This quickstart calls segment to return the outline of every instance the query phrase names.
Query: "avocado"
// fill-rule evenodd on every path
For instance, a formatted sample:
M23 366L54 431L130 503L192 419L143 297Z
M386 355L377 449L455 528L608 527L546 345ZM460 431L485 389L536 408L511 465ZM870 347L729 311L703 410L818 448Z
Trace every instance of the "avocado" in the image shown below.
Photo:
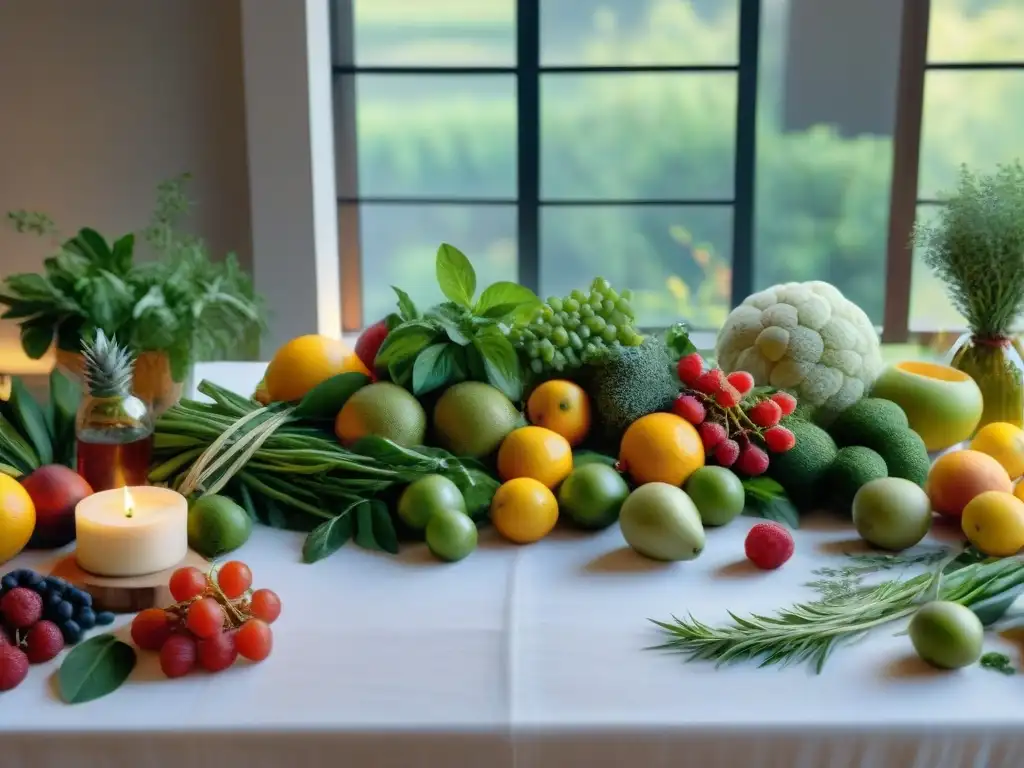
M848 446L840 449L825 475L824 485L834 506L839 509L849 509L858 490L870 481L889 476L886 463L882 456L872 449L862 446Z
M820 482L837 455L837 447L831 436L815 424L790 416L779 422L792 431L796 439L795 447L783 453L772 455L768 471L769 476L776 480L787 492L791 501L799 507L808 508L821 503L820 493L821 489Z
M881 436L893 430L908 430L908 419L901 407L892 401L879 398L863 398L839 414L828 429L838 446L871 445Z
M884 459L888 469L888 476L909 480L920 486L924 485L927 478L931 462L923 440L916 432L907 428L898 429L891 428L872 437L867 445L878 453Z

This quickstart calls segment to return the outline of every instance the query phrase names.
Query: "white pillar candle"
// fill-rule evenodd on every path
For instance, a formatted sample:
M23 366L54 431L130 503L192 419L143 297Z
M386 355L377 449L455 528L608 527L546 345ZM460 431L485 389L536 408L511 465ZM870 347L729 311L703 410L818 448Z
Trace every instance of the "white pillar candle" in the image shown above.
M131 577L154 573L173 567L184 559L188 548L187 521L187 501L182 495L170 489L148 486L136 486L129 488L119 488L96 493L81 500L76 507L76 560L82 569L96 575L112 577Z

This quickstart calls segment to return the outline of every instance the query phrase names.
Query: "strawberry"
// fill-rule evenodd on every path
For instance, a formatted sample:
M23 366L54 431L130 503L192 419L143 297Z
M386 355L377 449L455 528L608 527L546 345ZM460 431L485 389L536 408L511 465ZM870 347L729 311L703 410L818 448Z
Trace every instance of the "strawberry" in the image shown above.
M768 455L759 447L748 442L741 450L735 465L736 470L741 473L750 476L757 476L762 474L767 470L769 463Z
M679 395L673 403L672 409L674 413L694 425L702 424L706 416L706 410L703 404L695 397L691 395Z
M29 663L27 656L23 651L12 645L2 645L0 649L0 692L14 689L24 680L28 673Z
M711 451L726 440L728 436L726 430L723 425L716 422L710 422L706 421L698 426L698 432L700 436L706 452Z
M731 467L736 461L739 455L740 449L738 443L731 439L726 439L717 446L714 451L714 457L716 462L723 467Z
M47 620L35 623L26 635L26 654L29 662L33 664L43 663L49 661L57 656L65 646L65 642L62 632L56 624Z
M699 353L695 352L682 357L677 364L677 372L680 380L688 386L693 386L703 371L704 362Z
M25 587L16 587L4 595L0 602L0 610L3 614L8 626L17 629L29 628L43 617L43 602L41 596L34 591Z
M777 523L767 522L754 525L750 530L745 540L745 553L748 559L759 568L765 570L776 569L789 560L794 551L794 544L792 536L787 529Z

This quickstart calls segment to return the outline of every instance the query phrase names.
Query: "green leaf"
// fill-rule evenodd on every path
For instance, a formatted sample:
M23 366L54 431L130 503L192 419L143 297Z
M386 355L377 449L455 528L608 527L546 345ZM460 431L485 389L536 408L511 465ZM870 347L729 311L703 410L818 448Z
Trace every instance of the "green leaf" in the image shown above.
M505 281L499 281L489 286L482 292L475 309L476 314L489 318L498 319L517 311L520 307L540 304L540 299L530 289L516 283Z
M1020 585L998 593L970 605L971 609L985 627L990 626L1003 617L1022 593L1024 593L1024 585Z
M15 425L33 447L41 465L53 463L53 448L44 412L37 401L33 398L20 378L12 378L10 396L8 401Z
M615 467L617 463L617 458L595 451L584 449L573 451L573 468L594 463L603 464L608 466Z
M111 634L103 634L89 639L74 648L64 660L58 673L58 684L61 695L65 702L71 704L92 701L113 692L127 680L136 665L136 653L132 646L121 641Z
M500 482L480 465L465 459L459 459L460 469L448 471L444 474L457 485L462 493L467 509L467 513L471 518L478 519L487 515L495 493L500 486Z
M52 287L43 276L36 273L23 273L9 276L4 282L5 291L17 297L30 300L49 301L53 299L53 291Z
M238 482L238 500L250 519L256 522L260 521L251 493L247 485L243 482Z
M389 333L379 350L375 362L377 366L390 368L392 364L412 359L422 350L436 341L441 330L435 321L415 320L403 324Z
M125 275L130 272L133 262L133 258L135 235L130 233L120 238L114 243L112 248L110 269L120 275Z
M995 671L1007 676L1013 676L1016 672L1009 657L1004 654L996 652L987 652L980 657L979 661L980 667Z
M358 440L351 448L353 452L373 458L388 466L399 468L415 468L431 462L432 458L413 449L403 447L392 441L385 438L373 435L369 435Z
M408 294L404 291L396 286L391 286L398 298L398 302L399 314L402 320L407 321L417 319L420 317L419 313L414 303Z
M771 478L760 476L743 480L746 499L744 514L748 516L758 517L783 524L793 529L799 528L799 513L780 484Z
M357 501L347 507L335 517L322 523L307 536L303 545L303 562L308 563L314 563L327 557L337 551L352 537L353 529L353 511L365 502Z
M456 370L454 355L458 348L450 343L443 342L429 346L419 353L413 366L412 379L413 393L418 396L437 389L444 386L450 382Z
M105 239L95 230L88 228L82 228L76 236L64 244L64 249L85 257L96 267L107 269L112 265L112 253Z
M359 502L355 507L356 519L355 541L358 546L371 551L384 551L393 554L398 554L398 543L396 531L385 504L376 498Z
M20 332L21 345L26 355L32 359L41 359L49 349L53 342L54 332L52 324L48 323L42 324L30 321L22 324Z
M318 420L335 419L349 398L357 391L370 382L370 378L364 374L356 372L348 372L333 376L315 387L306 394L295 408L293 415L300 419Z
M690 339L687 327L682 323L676 323L668 328L665 333L665 339L666 345L677 359L697 351L695 346Z
M450 300L466 308L471 308L476 286L476 277L474 269L468 259L460 250L444 242L438 249L436 260L436 279L443 294Z
M60 369L55 367L50 373L50 389L49 412L52 442L54 450L54 461L73 468L76 448L75 424L82 391L76 382L63 374Z
M482 354L475 346L471 345L463 348L465 359L466 374L469 380L487 382L487 374Z
M442 314L438 314L434 317L444 330L449 339L453 342L461 346L465 346L471 343L471 339L460 325L457 319L449 315Z
M509 340L499 332L478 335L474 340L474 345L481 354L486 374L487 381L500 390L515 403L522 398L522 385L518 357L514 348Z
M0 455L6 463L11 464L27 474L40 466L39 459L32 448L9 420L0 414Z

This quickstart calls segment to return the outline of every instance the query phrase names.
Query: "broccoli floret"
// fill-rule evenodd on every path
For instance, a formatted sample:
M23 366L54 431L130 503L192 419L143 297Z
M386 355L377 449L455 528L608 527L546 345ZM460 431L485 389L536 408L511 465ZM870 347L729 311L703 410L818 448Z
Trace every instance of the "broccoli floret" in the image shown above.
M617 448L622 435L629 425L643 416L655 412L668 410L681 388L676 376L669 349L661 338L649 337L639 346L618 348L602 364L589 366L583 384L591 398L596 421L596 433L606 445Z

